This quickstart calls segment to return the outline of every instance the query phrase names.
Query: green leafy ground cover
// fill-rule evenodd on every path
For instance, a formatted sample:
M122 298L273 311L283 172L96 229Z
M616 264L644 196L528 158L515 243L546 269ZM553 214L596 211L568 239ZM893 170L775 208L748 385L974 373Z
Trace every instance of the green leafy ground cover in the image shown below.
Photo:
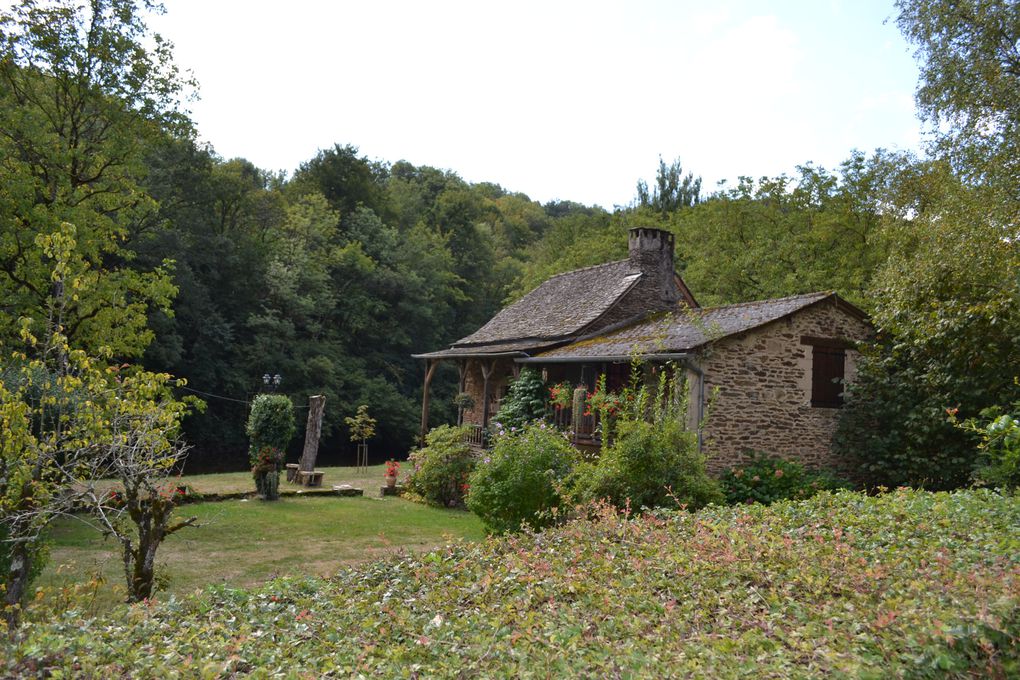
M875 677L1014 676L1020 669L1020 499L982 490L940 494L903 490L878 497L824 493L806 501L646 515L632 520L609 513L538 534L452 545L422 555L393 558L345 570L333 579L279 580L254 591L216 587L190 598L119 609L106 617L85 621L73 613L47 624L30 623L21 641L4 652L8 674L51 668L74 674L143 677L213 677L250 673L255 676L518 677Z

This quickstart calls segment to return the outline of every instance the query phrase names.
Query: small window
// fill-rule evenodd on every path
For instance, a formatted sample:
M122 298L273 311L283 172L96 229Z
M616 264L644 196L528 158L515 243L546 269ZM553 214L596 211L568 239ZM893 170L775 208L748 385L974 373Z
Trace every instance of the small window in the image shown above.
M843 404L843 383L845 375L845 349L839 348L815 345L813 348L812 376L812 394L811 403L813 407L840 408Z

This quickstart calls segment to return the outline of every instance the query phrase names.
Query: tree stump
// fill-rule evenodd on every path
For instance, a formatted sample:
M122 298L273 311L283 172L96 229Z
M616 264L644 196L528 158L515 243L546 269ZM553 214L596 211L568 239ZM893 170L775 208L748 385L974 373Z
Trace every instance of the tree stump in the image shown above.
M303 472L310 472L314 470L317 457L318 448L321 431L325 397L321 395L309 396L309 412L306 429L306 437L302 455L299 464L299 470Z

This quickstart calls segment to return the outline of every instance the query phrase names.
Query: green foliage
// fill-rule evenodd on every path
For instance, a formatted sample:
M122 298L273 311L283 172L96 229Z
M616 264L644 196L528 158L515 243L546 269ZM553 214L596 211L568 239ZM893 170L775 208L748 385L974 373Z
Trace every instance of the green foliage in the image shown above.
M611 446L604 450L596 463L582 462L577 466L573 483L573 495L576 502L583 503L605 499L618 508L628 507L634 509L683 506L694 509L723 501L718 485L705 471L705 459L697 450L697 437L678 422L651 423L643 420L624 420L618 424L616 437Z
M368 409L367 405L359 405L355 418L345 418L345 422L350 430L350 437L351 441L356 441L363 442L375 435L375 428L377 421L368 414Z
M280 467L284 461L287 448L296 430L293 405L289 397L275 394L263 394L255 397L246 427L246 431L250 439L250 461L258 495L266 500L278 500L278 495Z
M654 386L645 383L642 365L634 360L628 385L620 396L606 391L604 377L599 380L600 386L592 396L593 406L601 412L603 447L597 461L578 464L570 484L573 501L579 505L607 499L614 507L638 510L646 508L684 506L696 509L722 500L718 484L707 475L704 456L699 452L697 433L687 429L688 415L688 387L681 368L671 364L653 369L652 374L659 376Z
M246 431L250 439L253 454L264 447L270 447L282 451L286 450L296 430L293 404L288 396L276 394L260 394L253 401L246 427Z
M328 672L345 676L518 677L538 674L556 677L836 677L875 678L1014 677L1020 668L1020 579L1014 562L1020 535L1020 498L982 490L949 494L903 491L872 497L852 493L820 494L803 502L716 508L694 514L665 512L627 518L610 512L538 533L464 544L347 568L331 579L281 579L251 591L216 585L195 596L124 609L93 621L70 616L36 624L0 650L0 674L112 677L214 676L247 673L284 676Z
M1012 413L1003 413L997 408L986 409L981 414L981 419L969 419L961 423L956 420L957 409L950 409L950 420L961 429L977 435L980 441L979 448L981 452L974 474L975 479L981 484L1006 489L1017 489L1020 485L1020 416L1020 400L1013 405Z
M0 299L0 349L17 347L19 317L33 318L33 332L42 336L47 300L54 282L48 278L47 254L38 236L52 234L65 222L76 226L75 257L82 266L68 286L88 285L89 296L69 292L64 311L64 333L74 345L95 355L105 346L120 356L138 356L153 339L146 318L151 309L168 310L176 289L170 280L171 262L158 260L145 268L129 265L135 254L127 244L152 225L156 204L142 186L145 148L162 134L185 134L189 126L177 103L185 86L172 62L168 44L150 32L142 19L150 3L133 0L99 0L85 4L64 0L42 4L25 0L0 10L0 154L0 186Z
M555 522L556 516L551 512L562 505L560 491L571 470L575 452L563 434L541 422L534 422L498 438L494 446L478 463L469 480L468 509L480 516L489 531L495 533L517 532L524 527L540 528Z
M1020 81L1018 77L1017 45L1020 40L1020 6L1009 0L897 0L897 23L906 38L917 46L920 77L916 99L921 114L936 136L935 152L950 158L966 179L997 186L1016 203L1015 190L1020 173ZM996 201L987 206L994 211Z
M979 454L973 437L946 422L945 408L957 408L963 419L977 416L983 409L1010 403L1020 398L1020 389L1005 368L1020 363L1020 285L1015 274L1020 264L1020 241L1007 239L1001 225L989 216L985 191L962 185L945 163L937 162L917 169L920 174L912 179L925 187L899 209L915 213L911 220L898 222L888 230L889 238L900 245L875 278L873 321L882 335L859 362L856 382L849 388L835 443L841 456L856 461L864 482L889 486L908 484L940 489L968 484Z
M636 203L639 208L649 208L660 213L663 217L682 208L690 207L700 202L701 179L689 171L685 177L679 157L667 167L660 155L655 187L649 192L647 183L643 180L638 180Z
M881 230L884 195L897 170L911 159L878 151L870 157L856 151L835 172L808 164L799 166L795 175L758 179L741 177L735 186L723 186L699 205L677 214L670 228L676 232L684 279L703 305L724 304L771 298L821 290L834 290L856 304L870 308L869 283L890 250Z
M800 463L764 453L753 453L744 465L727 470L720 478L721 487L727 503L733 504L754 502L768 504L782 500L799 500L807 498L823 490L835 490L849 488L849 483L838 479L829 473L808 471Z
M861 475L869 484L909 484L944 489L967 484L982 462L972 434L954 427L945 417L945 408L955 409L962 419L976 418L983 410L1017 401L1020 391L1007 368L1020 362L1020 283L1015 275L1020 265L1020 246L1015 227L1020 210L1018 199L1018 87L1015 44L1020 31L1016 2L904 0L898 2L900 30L917 45L921 74L917 99L922 115L930 123L936 142L930 149L934 160L908 168L897 178L885 211L893 217L883 229L891 252L872 282L874 321L882 336L860 364L856 385L851 386L835 443L841 455L857 460Z
M469 428L444 425L433 429L426 436L426 447L411 452L409 459L413 467L407 482L408 489L432 505L443 507L464 507L468 481L476 463L476 457L467 442Z
M507 393L501 402L500 409L493 417L493 426L507 430L523 428L527 423L545 418L547 411L546 401L547 397L547 389L539 371L531 368L523 368L516 379L511 382Z

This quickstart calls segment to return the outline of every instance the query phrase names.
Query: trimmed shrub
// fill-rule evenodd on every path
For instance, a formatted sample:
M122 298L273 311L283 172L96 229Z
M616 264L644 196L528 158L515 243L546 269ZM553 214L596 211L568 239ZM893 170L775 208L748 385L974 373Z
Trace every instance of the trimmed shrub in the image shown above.
M413 470L407 482L409 490L430 504L443 507L463 507L468 480L475 464L475 456L467 442L468 427L454 427L443 425L430 431L426 436L426 446L411 453L409 457Z
M526 425L523 429L498 439L493 449L479 462L470 478L467 507L481 518L491 533L517 532L526 524L534 528L544 527L552 523L554 518L548 511L561 505L560 489L564 479L570 474L575 453L564 435L543 422Z
M673 420L651 423L641 420L623 420L617 426L616 439L595 463L582 463L577 466L572 485L572 494L576 502L585 503L605 499L618 508L629 507L633 509L684 506L694 510L723 500L718 484L706 473L704 456L698 451L696 434L686 430L680 422Z
M286 395L263 394L255 397L246 427L250 442L249 456L258 494L268 501L278 499L279 470L285 456L285 451L296 430L293 405Z
M251 442L252 448L256 450L266 446L285 451L295 433L294 408L290 398L284 395L272 394L263 394L255 397L246 427L246 432Z
M805 499L823 490L833 490L850 488L850 484L827 472L811 472L799 463L764 453L753 453L746 465L726 471L720 479L726 502L730 504L749 503L755 502L767 505L775 501L791 499Z

